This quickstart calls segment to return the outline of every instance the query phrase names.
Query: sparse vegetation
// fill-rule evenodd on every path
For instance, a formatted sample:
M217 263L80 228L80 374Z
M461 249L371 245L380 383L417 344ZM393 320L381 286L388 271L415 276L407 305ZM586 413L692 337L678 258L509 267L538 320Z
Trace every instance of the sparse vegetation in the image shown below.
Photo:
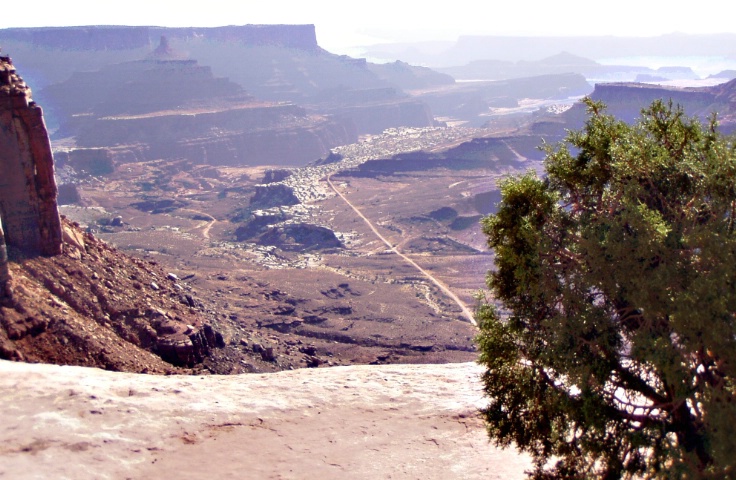
M488 274L488 285L505 312L487 302L479 308L481 362L487 369L483 378L490 402L484 412L490 437L500 446L515 445L534 456L535 466L530 478L728 478L735 473L736 439L728 426L736 422L736 320L736 233L736 146L718 134L715 119L705 126L685 116L682 110L655 101L633 127L604 113L604 105L586 100L589 116L583 131L570 133L565 144L547 150L545 179L530 173L504 182L498 212L482 220L489 246L496 251L496 268Z

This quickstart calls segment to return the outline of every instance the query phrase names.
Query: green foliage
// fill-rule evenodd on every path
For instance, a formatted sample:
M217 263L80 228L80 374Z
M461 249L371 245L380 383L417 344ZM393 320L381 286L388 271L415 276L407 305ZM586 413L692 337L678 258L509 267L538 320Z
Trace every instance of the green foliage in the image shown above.
M531 478L728 478L736 475L736 384L736 234L736 147L717 133L715 117L706 127L677 108L655 101L633 127L606 115L602 105L586 99L590 116L583 131L569 133L565 143L546 149L546 179L531 173L504 181L498 212L483 219L483 228L495 256L495 267L486 280L501 309L487 303L479 308L481 363L487 367L483 378L490 403L484 412L490 437L500 446L516 445L533 456L536 465Z

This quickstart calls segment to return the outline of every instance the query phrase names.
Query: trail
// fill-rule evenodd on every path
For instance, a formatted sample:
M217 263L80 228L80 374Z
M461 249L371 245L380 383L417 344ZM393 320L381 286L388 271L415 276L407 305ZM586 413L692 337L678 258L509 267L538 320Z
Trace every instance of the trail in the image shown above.
M192 212L196 214L200 215L204 217L209 217L211 220L206 224L202 230L202 235L206 240L210 240L210 231L212 227L218 221L209 214L197 210L186 208L181 208L180 210Z
M350 202L334 185L331 180L331 176L327 176L326 180L330 187L368 226L377 237L394 253L414 267L452 299L460 308L471 324L477 327L477 323L474 318L473 314L454 292L453 292L444 284L410 258L402 253L379 232L368 218L363 215L361 211Z

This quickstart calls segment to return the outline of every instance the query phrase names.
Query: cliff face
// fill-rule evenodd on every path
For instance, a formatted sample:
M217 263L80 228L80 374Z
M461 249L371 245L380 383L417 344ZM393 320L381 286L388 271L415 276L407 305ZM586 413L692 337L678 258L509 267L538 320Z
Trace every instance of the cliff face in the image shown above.
M47 132L41 108L32 101L30 89L17 74L9 57L0 57L0 128L0 207L0 216L7 244L33 254L55 255L61 253L62 237L60 221L56 201L57 190L54 177L54 164Z
M673 105L681 108L688 117L698 117L702 123L708 122L713 112L717 114L719 131L724 134L733 134L736 130L736 80L716 86L699 88L682 88L640 83L598 83L590 97L594 100L603 102L606 106L606 113L626 122L634 122L640 118L642 110L648 108L656 99L667 103L671 101ZM566 111L558 115L553 114L541 115L530 127L531 132L548 137L548 141L556 137L562 139L568 130L578 130L582 128L588 116L586 107L582 102L578 102Z
M209 67L200 65L194 60L147 59L108 66L97 71L75 73L66 81L52 85L38 93L51 108L47 108L52 117L50 122L63 128L59 135L73 135L75 126L88 122L90 113L98 117L121 115L134 115L151 112L179 109L191 106L192 108L217 101L240 103L252 100L241 87L225 78L215 78Z

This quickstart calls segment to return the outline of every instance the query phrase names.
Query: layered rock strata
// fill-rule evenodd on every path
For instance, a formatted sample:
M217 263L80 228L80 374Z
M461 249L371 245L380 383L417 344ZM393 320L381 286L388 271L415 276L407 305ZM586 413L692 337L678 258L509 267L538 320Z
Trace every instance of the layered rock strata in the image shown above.
M61 253L62 245L61 225L56 201L57 189L54 177L54 165L47 130L44 122L42 109L32 101L30 89L17 73L10 58L0 56L0 173L0 214L7 244L23 250L30 254L55 255Z
M313 113L298 105L260 101L250 96L238 85L223 77L215 77L209 67L199 65L196 61L162 58L162 52L148 59L109 66L95 72L77 73L67 81L50 87L42 91L48 101L56 107L57 137L75 136L77 149L70 150L65 158L76 171L93 175L110 173L115 164L131 161L178 158L185 158L212 165L301 165L327 155L332 147L357 142L358 134L352 121ZM163 39L157 51L169 52L168 56L176 57L167 40Z

